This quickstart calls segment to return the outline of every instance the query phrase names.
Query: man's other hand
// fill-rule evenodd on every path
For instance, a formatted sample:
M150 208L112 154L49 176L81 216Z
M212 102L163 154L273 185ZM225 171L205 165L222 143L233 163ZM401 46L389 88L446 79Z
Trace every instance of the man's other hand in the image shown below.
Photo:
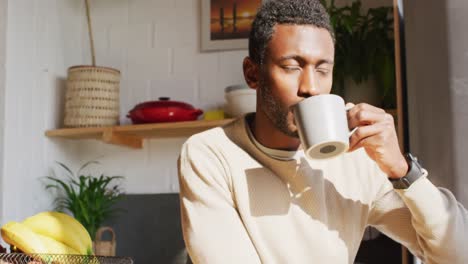
M369 157L375 161L383 172L387 174L389 178L397 179L406 175L408 170L408 165L400 150L393 117L382 109L376 107L365 103L356 104L348 103L346 108L352 108L347 112L348 124L350 130L356 129L350 138L350 146L349 151L351 152L362 147L364 148Z

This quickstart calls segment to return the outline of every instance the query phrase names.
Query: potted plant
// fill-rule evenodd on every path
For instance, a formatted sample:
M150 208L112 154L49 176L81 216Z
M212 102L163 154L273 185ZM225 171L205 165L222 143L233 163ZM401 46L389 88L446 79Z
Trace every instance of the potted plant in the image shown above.
M378 106L392 109L395 105L395 73L394 50L393 25L392 7L385 7L369 8L365 14L362 10L362 5L360 0L355 0L349 5L339 7L335 5L335 0L330 0L329 5L326 0L321 1L329 13L331 24L335 32L336 43L335 52L334 80L333 89L336 93L346 97L351 82L353 82L358 85L371 81L375 81L375 87L378 98Z
M56 210L63 212L69 211L86 229L94 241L98 231L102 226L104 222L115 218L122 210L115 207L117 202L124 198L124 194L118 182L123 176L107 176L103 174L96 176L81 173L86 168L92 164L99 164L95 161L86 162L75 174L63 163L57 162L60 167L65 170L65 175L62 177L57 176L53 170L52 176L46 177L48 183L45 189L53 189L59 192L55 202ZM95 253L101 255L95 243L94 248Z

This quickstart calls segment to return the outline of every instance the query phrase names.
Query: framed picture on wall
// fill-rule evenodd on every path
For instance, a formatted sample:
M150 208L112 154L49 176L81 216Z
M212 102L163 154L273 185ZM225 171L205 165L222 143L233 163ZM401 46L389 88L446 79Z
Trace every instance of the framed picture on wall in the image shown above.
M244 49L248 49L248 38L252 22L256 14L257 9L261 4L263 0L201 0L201 47L202 51L226 50Z

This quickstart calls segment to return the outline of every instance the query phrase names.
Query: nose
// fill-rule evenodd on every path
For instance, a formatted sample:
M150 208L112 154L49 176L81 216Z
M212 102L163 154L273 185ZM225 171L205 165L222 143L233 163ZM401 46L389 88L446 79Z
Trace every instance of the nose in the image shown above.
M304 68L304 70L302 73L300 80L298 92L298 96L306 98L320 94L320 89L318 81L318 79L315 75L315 70L311 67L306 67L308 68Z

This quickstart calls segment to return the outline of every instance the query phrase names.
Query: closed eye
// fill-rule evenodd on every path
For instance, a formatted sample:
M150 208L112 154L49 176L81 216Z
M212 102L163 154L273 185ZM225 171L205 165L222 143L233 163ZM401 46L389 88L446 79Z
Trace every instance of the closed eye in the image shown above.
M321 74L325 75L331 72L330 71L329 69L320 68L319 67L316 71Z
M297 71L301 70L301 67L297 65L285 65L281 66L284 70L289 71Z

